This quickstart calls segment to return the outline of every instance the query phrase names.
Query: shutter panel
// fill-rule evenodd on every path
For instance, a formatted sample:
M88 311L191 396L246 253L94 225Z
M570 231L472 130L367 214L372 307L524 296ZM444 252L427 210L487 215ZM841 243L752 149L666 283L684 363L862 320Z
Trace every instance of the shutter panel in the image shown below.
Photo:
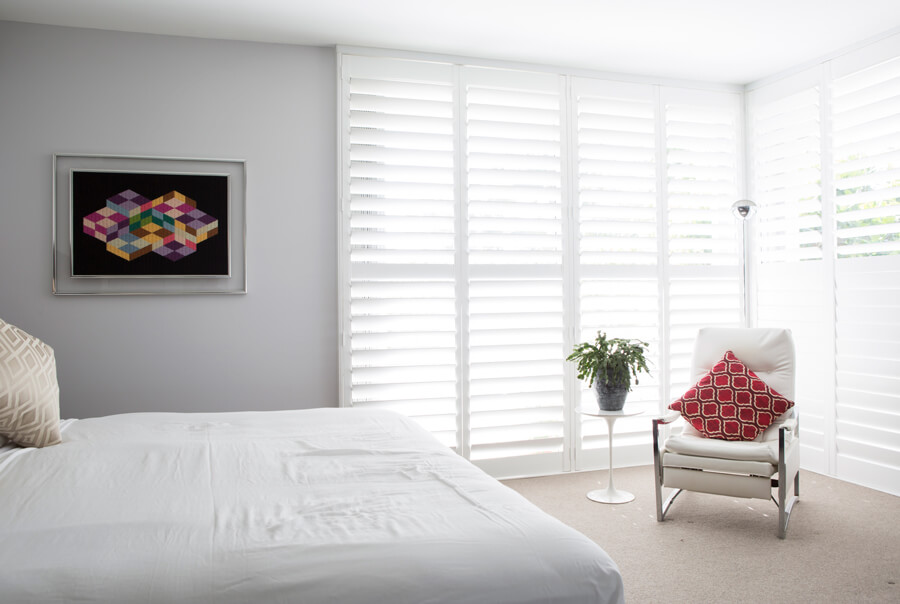
M900 167L900 56L834 81L834 172L837 255L835 272L837 313L836 476L900 495L900 414L900 345Z
M826 285L822 248L821 141L819 68L764 90L753 91L748 98L751 150L753 161L753 198L760 207L755 219L759 253L756 277L757 287L757 324L762 327L790 328L793 332L797 364L795 399L802 421L801 457L804 467L824 473L827 468L826 417L829 412L829 379L823 379L823 368L832 363L833 345L827 325L831 322L828 298L834 294Z
M805 90L766 102L754 104L751 96L752 115L751 130L755 178L758 183L755 190L755 202L766 211L760 211L756 219L761 262L787 262L822 258L822 226L820 154L819 88L815 86Z
M738 226L731 211L732 204L738 199L740 122L739 98L737 94L703 92L665 88L663 92L665 127L669 268L669 356L670 399L678 398L690 385L690 359L698 328L706 326L739 326L741 318L741 277L739 269Z
M600 329L609 336L643 340L650 344L647 355L652 375L643 374L628 396L628 409L656 412L659 399L659 317L658 242L656 106L653 86L584 79L575 79L574 84L577 118L580 341L593 341ZM650 443L646 417L625 418L616 424L616 459L627 463L644 462ZM581 415L581 446L578 467L597 467L606 463L608 452L607 426L605 420ZM593 391L581 382L580 405L592 410L597 405Z
M481 68L463 68L461 75L465 96L465 123L466 199L468 226L469 398L471 458L484 468L509 475L562 470L563 462L564 420L563 395L563 337L561 111L560 80L556 75Z
M900 495L900 371L900 255L839 259L836 268L837 314L836 473L838 477Z
M838 258L900 253L900 136L900 57L834 81L834 178L835 182Z
M344 56L349 151L345 157L345 231L349 246L349 317L351 405L390 408L416 419L449 446L457 446L456 327L455 276L454 126L452 75L450 65L351 56Z

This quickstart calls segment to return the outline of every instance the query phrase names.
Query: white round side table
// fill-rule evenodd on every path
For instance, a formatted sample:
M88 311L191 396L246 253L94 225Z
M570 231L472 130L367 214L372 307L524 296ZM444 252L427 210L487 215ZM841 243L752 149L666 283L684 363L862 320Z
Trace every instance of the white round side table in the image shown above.
M613 434L615 421L619 418L642 415L643 411L630 411L626 410L614 411L608 411L579 407L578 411L585 415L604 418L608 424L609 478L607 488L590 491L586 496L592 501L611 504L626 503L635 499L634 495L628 491L618 490L614 487L613 472Z

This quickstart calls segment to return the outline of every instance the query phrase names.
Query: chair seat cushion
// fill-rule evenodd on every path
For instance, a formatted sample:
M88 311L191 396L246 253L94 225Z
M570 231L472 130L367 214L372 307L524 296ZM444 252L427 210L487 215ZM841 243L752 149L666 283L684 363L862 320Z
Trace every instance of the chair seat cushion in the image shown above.
M726 441L687 434L673 435L665 441L664 450L668 452L699 457L714 458L730 460L763 462L771 464L778 464L778 440L756 441Z

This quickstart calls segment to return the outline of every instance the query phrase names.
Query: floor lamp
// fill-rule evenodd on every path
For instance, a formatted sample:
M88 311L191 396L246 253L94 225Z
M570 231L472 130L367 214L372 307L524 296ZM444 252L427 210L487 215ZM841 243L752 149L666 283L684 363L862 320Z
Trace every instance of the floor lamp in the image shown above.
M750 253L749 246L749 220L756 214L757 206L753 201L745 199L736 201L732 206L732 211L735 216L741 223L741 236L740 240L741 252L742 284L742 292L743 296L742 305L742 322L745 327L750 327L750 293L749 270Z

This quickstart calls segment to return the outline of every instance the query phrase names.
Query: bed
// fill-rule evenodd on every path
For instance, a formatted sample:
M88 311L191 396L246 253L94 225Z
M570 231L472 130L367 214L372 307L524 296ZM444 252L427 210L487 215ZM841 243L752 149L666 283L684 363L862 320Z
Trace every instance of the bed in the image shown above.
M6 443L0 449L0 594L10 604L63 602L146 603L432 603L623 603L623 580L614 562L598 545L545 513L445 447L413 421L387 411L331 408L290 411L196 414L138 413L61 422L61 444L30 449Z

